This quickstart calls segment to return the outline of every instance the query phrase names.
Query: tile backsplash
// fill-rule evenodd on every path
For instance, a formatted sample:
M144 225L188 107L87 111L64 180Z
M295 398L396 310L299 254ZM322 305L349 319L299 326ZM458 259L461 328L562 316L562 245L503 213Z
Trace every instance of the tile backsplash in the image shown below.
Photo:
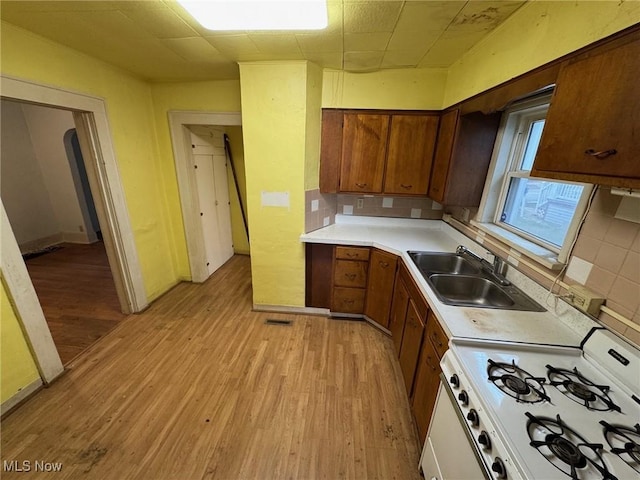
M391 217L400 218L435 219L441 219L443 211L441 205L427 198L340 194L323 194L317 189L305 191L305 231L309 232L335 223L335 214L359 216Z
M337 213L348 215L405 218L430 219L442 219L442 206L428 198L359 195L337 194Z
M305 191L305 234L331 224L335 223L335 216L337 212L337 200L335 194L322 194L319 189Z

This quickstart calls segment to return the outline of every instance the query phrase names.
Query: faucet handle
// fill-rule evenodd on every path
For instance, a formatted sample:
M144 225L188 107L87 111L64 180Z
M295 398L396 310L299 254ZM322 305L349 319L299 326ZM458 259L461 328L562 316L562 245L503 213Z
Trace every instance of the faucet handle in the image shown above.
M466 247L462 245L458 245L456 250L456 254L459 255L461 255L468 251Z

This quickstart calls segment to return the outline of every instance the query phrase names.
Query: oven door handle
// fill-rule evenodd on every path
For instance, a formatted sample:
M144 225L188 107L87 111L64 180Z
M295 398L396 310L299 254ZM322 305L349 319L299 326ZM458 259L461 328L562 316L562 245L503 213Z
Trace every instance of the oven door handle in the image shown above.
M441 371L440 376L442 387L449 397L454 406L454 410L458 419L467 438L472 447L475 457L483 472L485 480L493 480L493 476L490 471L478 449L476 442L460 409L454 393L450 387L446 376Z

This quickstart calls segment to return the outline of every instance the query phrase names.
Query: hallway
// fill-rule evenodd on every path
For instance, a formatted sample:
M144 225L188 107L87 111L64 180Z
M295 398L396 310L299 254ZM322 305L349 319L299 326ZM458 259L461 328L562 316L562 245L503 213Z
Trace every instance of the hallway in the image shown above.
M62 462L62 471L54 474L56 479L84 478L91 479L272 479L341 478L420 479L417 469L419 457L418 442L391 339L363 322L332 320L321 317L251 312L250 258L236 255L204 284L181 283L139 315L128 316L109 334L70 365L67 374L7 417L2 426L2 460ZM3 472L3 478L53 478L51 473L25 473ZM266 319L291 319L291 326L265 324Z

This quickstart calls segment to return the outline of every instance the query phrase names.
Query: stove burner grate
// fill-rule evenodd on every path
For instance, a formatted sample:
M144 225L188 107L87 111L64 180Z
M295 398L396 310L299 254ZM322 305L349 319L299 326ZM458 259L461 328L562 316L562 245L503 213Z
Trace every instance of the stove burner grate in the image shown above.
M589 469L595 469L601 476L602 480L618 480L615 476L608 470L599 452L604 448L602 444L589 443L581 436L562 421L559 415L554 419L546 417L537 417L526 411L528 419L526 427L530 440L530 445L535 448L555 467L574 480L580 480L579 474Z
M618 425L612 425L604 421L600 421L600 424L604 426L604 435L607 442L611 448L611 452L617 455L625 461L631 468L640 473L640 424L636 424L634 428Z
M508 395L523 403L535 403L550 399L546 394L543 384L546 380L544 378L534 377L524 370L516 365L514 360L512 363L496 362L489 358L487 370L488 374L488 379L502 391Z
M575 368L571 370L546 365L549 383L554 386L563 393L567 397L591 410L602 411L614 411L621 412L620 407L615 404L608 396L609 386L597 385L585 377Z

